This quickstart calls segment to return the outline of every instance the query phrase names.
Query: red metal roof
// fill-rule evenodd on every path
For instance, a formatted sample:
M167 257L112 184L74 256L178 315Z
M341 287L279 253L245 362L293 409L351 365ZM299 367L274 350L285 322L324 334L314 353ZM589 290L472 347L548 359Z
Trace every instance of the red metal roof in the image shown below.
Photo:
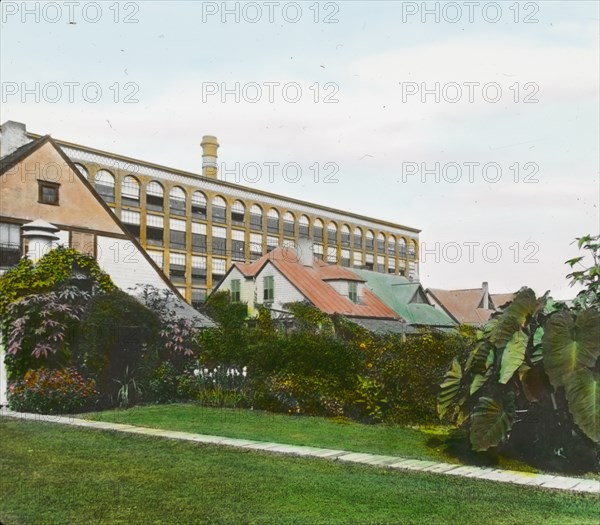
M491 315L495 310L492 308L486 309L480 308L484 294L483 288L456 290L430 289L428 291L458 322L462 323L480 325L488 321ZM514 294L489 294L492 300L491 305L498 307L514 298Z
M294 249L279 247L254 262L249 264L234 263L236 267L247 277L252 277L258 274L266 264L271 263L317 308L325 313L332 314L336 313L352 317L364 317L400 320L399 316L365 287L363 290L360 303L354 303L347 297L342 295L325 281L334 279L363 282L364 280L348 269L339 266L331 265L319 260L315 260L313 266L306 266L301 263Z

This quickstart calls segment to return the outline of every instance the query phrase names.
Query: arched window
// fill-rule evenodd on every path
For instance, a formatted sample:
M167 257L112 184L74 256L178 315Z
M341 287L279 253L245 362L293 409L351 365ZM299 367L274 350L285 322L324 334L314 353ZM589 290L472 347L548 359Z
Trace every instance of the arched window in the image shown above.
M140 186L139 181L134 177L128 174L123 180L121 186L121 201L122 205L127 206L140 207Z
M195 191L192 195L192 217L196 219L205 220L207 216L207 202L206 197L203 193L199 191Z
M146 189L146 206L148 210L157 211L164 211L164 190L162 185L155 181L151 181L148 185Z
M349 227L350 226L343 224L341 230L341 241L342 247L350 247L350 243L351 231Z
M109 171L105 170L100 170L96 173L95 180L95 189L105 202L110 203L115 203L115 177Z
M367 230L366 239L366 249L372 251L374 248L374 234L371 230Z
M308 217L304 215L302 215L299 220L299 236L308 238L307 237L309 236L309 232L310 224Z
M406 240L402 237L400 237L398 241L398 245L399 257L403 259L406 258L407 254L406 245Z
M291 212L287 212L284 216L283 221L283 231L285 236L293 237L295 228L295 216Z
M417 243L415 240L411 240L409 244L408 251L409 260L413 261L417 259L418 250L417 247Z
M387 249L388 257L391 258L395 258L396 254L396 248L397 244L396 239L392 234L388 238Z
M357 227L354 230L354 248L360 250L362 250L363 234L361 229Z
M322 242L323 240L323 231L324 227L323 222L319 219L315 219L313 225L313 240L315 241Z
M328 233L328 244L331 245L337 245L338 230L337 226L334 222L330 222L328 225L327 229Z
M80 173L84 176L84 178L88 179L89 177L88 171L82 164L76 163L75 166Z
M262 230L263 220L263 211L261 207L257 205L253 205L250 210L250 225L251 229L256 230Z
M174 187L170 190L169 197L169 209L171 215L186 215L186 197L185 193L183 189L179 187Z
M227 207L226 201L221 197L217 196L213 198L211 203L212 207L212 218L213 222L220 223L226 223L226 205Z
M267 231L270 233L279 233L279 226L280 216L277 210L273 208L270 208L267 214Z
M241 201L237 200L233 204L231 208L231 220L233 224L239 225L243 225L245 222L245 205Z
M386 239L384 234L380 232L380 233L377 234L377 249L379 254L383 254L385 250Z

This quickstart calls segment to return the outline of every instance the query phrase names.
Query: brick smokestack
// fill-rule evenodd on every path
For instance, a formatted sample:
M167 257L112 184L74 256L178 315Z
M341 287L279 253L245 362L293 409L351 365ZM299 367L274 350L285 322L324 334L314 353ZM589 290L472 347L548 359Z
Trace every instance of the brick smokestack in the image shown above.
M205 135L202 139L201 146L203 151L202 174L205 178L217 179L217 149L219 148L219 144L215 136Z

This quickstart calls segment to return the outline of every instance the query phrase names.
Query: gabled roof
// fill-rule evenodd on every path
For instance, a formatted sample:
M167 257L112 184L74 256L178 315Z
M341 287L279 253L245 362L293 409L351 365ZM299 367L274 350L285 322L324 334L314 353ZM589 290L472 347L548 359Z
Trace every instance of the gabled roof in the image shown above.
M490 294L493 303L496 308L500 308L507 303L513 300L516 294L514 293L504 293L502 294Z
M331 265L319 260L315 260L312 266L306 266L301 263L296 251L292 248L286 247L279 247L250 264L235 263L234 267L248 278L257 276L267 264L271 264L309 301L318 309L329 314L339 314L350 317L363 317L395 320L399 320L399 316L392 309L387 306L369 290L365 289L360 303L355 303L339 293L325 281L333 279L341 279L362 282L361 278L348 269Z
M354 270L354 272L365 279L369 288L387 305L412 325L442 326L447 327L456 325L455 321L445 313L429 304L415 301L418 295L424 295L424 291L420 283L412 282L405 277L397 275L380 273L368 270Z
M459 323L478 325L484 324L495 310L493 306L499 306L492 300L490 303L491 308L485 309L480 307L484 297L484 292L483 288L455 290L445 290L428 288L427 292ZM510 294L497 294L502 296Z
M10 169L51 139L49 135L44 135L18 148L10 154L6 155L0 159L0 174L2 174Z

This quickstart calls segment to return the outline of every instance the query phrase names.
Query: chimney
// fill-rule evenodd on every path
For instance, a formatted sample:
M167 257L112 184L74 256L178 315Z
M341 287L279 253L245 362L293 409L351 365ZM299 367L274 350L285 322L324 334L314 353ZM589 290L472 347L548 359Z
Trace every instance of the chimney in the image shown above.
M314 248L312 239L305 237L300 237L297 242L297 249L296 247L299 262L304 266L312 267L314 260Z
M484 309L490 309L489 294L488 282L483 282L482 285L483 292L482 307Z
M19 148L32 141L27 137L26 126L24 123L8 121L1 125L0 132L0 157L4 157L12 153Z
M203 151L202 174L205 178L217 179L217 149L220 147L216 137L207 135L202 138L201 146Z
M39 219L22 226L23 235L28 241L28 250L26 255L28 259L35 263L45 255L51 248L53 242L60 239L56 234L60 229L45 221Z

